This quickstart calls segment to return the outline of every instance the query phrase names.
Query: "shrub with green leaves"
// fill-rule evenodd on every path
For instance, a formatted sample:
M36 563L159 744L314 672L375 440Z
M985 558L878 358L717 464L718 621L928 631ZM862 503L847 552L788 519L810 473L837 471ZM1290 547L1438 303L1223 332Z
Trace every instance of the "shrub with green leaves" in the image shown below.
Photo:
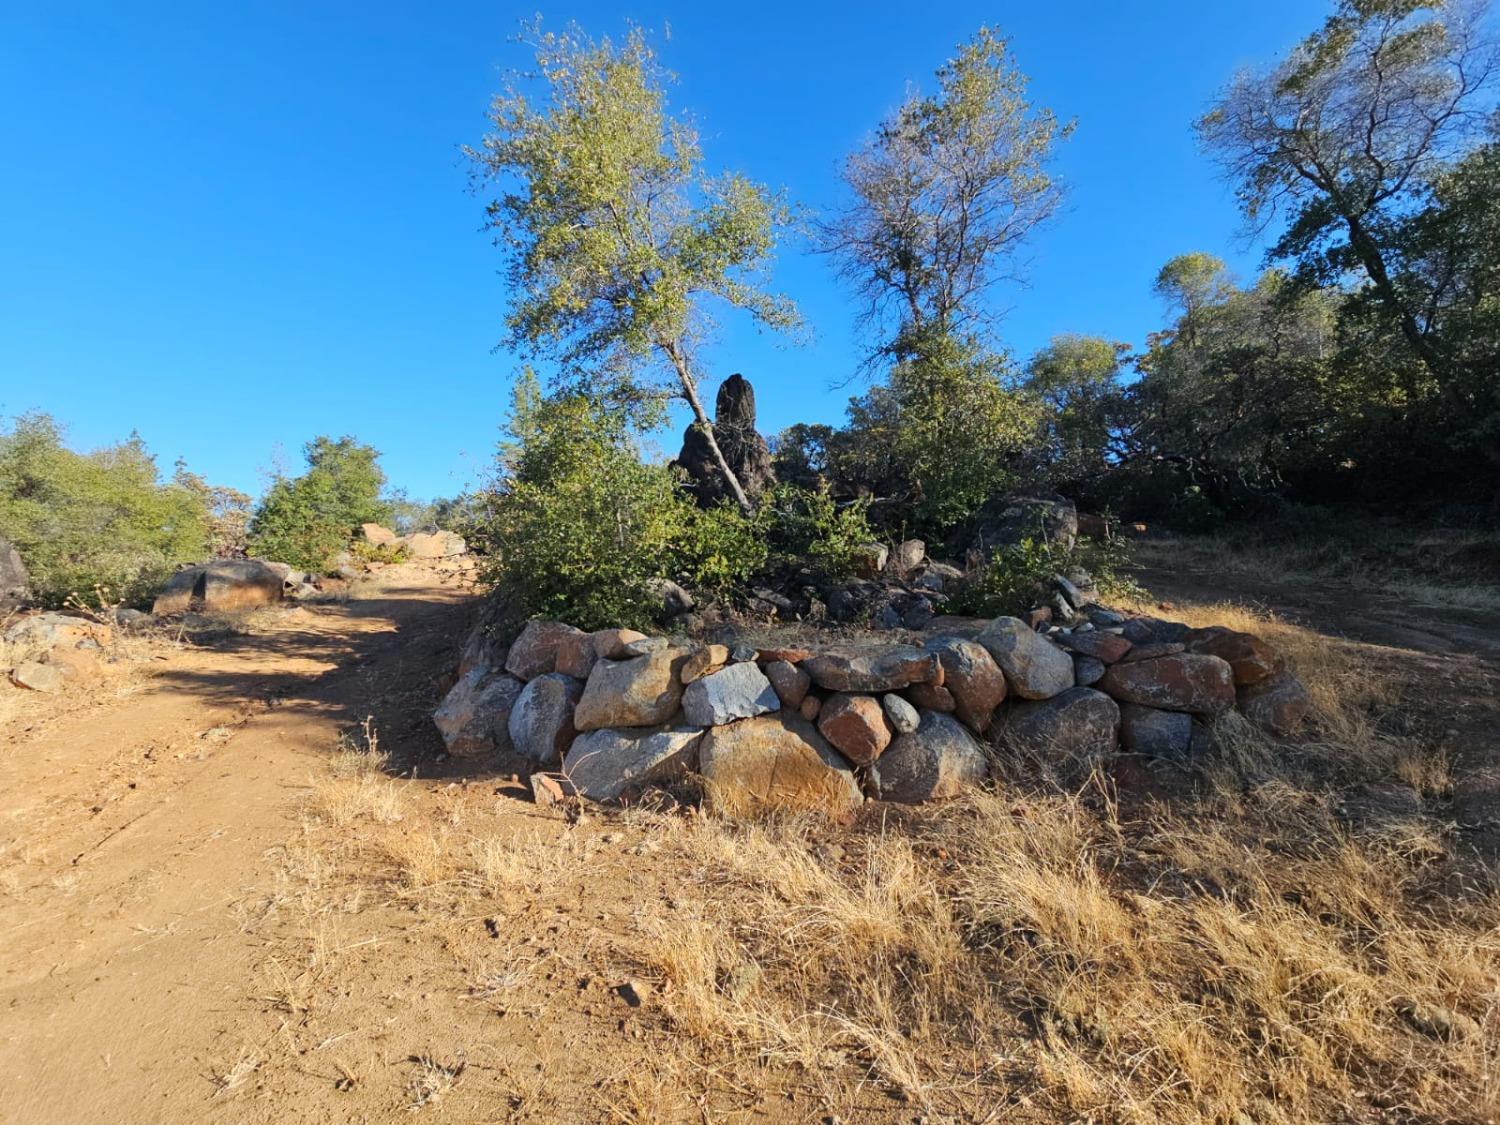
M378 464L378 452L348 436L335 440L321 435L303 447L309 469L301 476L276 480L256 510L249 529L249 546L254 555L314 571L325 571L350 544L356 529L364 522L385 522L390 512L380 495L386 479Z
M864 500L838 505L826 489L808 489L784 484L776 488L763 502L762 514L770 549L781 563L808 565L828 579L844 577L855 572L863 548L877 538L866 520L867 506Z
M1079 538L1071 549L1041 537L995 549L990 560L955 593L947 608L952 613L979 617L1018 616L1045 600L1051 577L1080 568L1091 575L1100 594L1106 597L1136 597L1143 593L1129 576L1130 554L1126 541L1114 537L1098 540Z
M14 543L29 570L35 598L43 605L59 606L73 596L91 603L98 596L109 602L144 603L178 563L202 560L209 551L209 514L202 494L177 482L162 483L155 460L137 435L119 444L83 454L65 448L61 429L49 416L37 414L20 417L0 437L0 534Z

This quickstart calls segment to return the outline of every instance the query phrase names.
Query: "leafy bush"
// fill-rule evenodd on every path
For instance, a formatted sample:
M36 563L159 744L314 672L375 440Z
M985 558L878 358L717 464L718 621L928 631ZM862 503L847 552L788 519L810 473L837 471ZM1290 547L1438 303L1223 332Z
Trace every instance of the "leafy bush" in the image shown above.
M768 545L780 561L810 566L828 578L844 577L855 571L862 549L876 538L867 521L867 503L861 500L839 507L825 488L816 490L781 484L763 501L762 516L766 524Z
M377 463L378 452L348 436L335 440L320 435L304 447L309 471L298 477L276 480L256 511L249 527L250 549L259 556L315 571L327 570L350 544L355 530L363 522L385 522L390 512L380 497L385 478Z
M13 541L30 572L34 596L43 605L60 606L72 595L91 601L97 589L106 600L142 604L178 563L201 560L209 551L209 516L203 495L179 483L161 483L155 461L139 437L83 455L64 447L59 426L45 414L18 417L8 432L0 433L0 535Z
M351 556L357 561L368 563L373 562L389 564L404 562L410 557L410 548L405 542L383 543L377 544L361 538L354 538L349 548Z
M744 586L751 577L765 568L769 557L766 535L766 508L761 508L752 516L747 516L735 504L727 502L702 510L683 500L683 523L677 538L676 553L679 575L692 587L724 596Z
M990 560L956 592L948 608L955 614L987 617L1020 615L1042 602L1048 594L1051 577L1081 568L1091 574L1098 592L1107 597L1137 597L1143 593L1129 576L1130 554L1126 541L1116 538L1097 540L1080 537L1071 550L1044 538L1025 538L1018 544L996 549Z

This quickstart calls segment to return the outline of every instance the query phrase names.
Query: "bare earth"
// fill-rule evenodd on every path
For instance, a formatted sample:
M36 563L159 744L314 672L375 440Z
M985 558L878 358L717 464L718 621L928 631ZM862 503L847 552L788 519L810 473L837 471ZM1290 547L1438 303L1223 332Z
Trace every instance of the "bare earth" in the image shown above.
M743 1072L712 1073L663 1048L673 1034L654 1012L647 985L631 993L638 913L673 911L695 872L652 863L650 822L594 813L577 826L520 798L521 787L472 763L442 762L428 716L457 657L473 597L429 570L402 566L346 603L282 611L211 648L169 647L117 691L60 706L24 706L0 720L0 1114L4 1122L384 1122L422 1111L453 1120L918 1120L919 1113L877 1089L835 1094L773 1060L746 1060ZM1250 590L1249 595L1306 624L1366 644L1432 704L1432 737L1451 745L1463 779L1454 811L1477 846L1500 852L1500 827L1492 826L1500 725L1500 622L1479 612L1410 610L1306 588ZM413 775L379 819L389 848L399 848L408 824L451 825L453 841L483 837L511 841L520 869L494 864L486 913L434 908L419 888L458 877L425 836L413 833L399 875L373 877L354 837L363 822L330 806L329 763L342 746L365 743L359 725L368 715L393 772ZM1156 597L1214 600L1229 593L1209 575L1146 575ZM564 869L601 872L597 879L561 878ZM362 800L357 778L346 780L351 802Z

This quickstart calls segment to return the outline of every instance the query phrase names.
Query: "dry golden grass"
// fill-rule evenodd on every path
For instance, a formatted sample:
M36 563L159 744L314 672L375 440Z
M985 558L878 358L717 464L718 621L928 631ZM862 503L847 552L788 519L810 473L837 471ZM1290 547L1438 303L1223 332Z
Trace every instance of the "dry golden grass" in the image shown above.
M343 879L362 880L434 921L572 903L615 910L616 889L646 870L670 892L633 901L626 931L580 928L544 956L522 952L522 934L506 933L504 961L464 964L470 996L545 1004L542 966L616 976L624 967L650 983L653 1011L672 1033L600 1090L606 1120L674 1119L681 1115L674 1075L736 1091L793 1076L823 1104L860 1119L1043 1120L1264 1123L1367 1119L1486 1121L1500 1114L1500 900L1486 873L1462 868L1440 823L1426 819L1353 834L1333 814L1340 788L1378 779L1437 793L1447 783L1446 762L1390 721L1403 687L1375 673L1360 650L1239 607L1220 605L1174 610L1176 616L1256 631L1278 646L1310 688L1316 717L1307 743L1279 747L1232 717L1220 724L1218 758L1156 799L1128 798L1101 777L1068 791L1002 761L995 786L954 804L841 828L789 815L758 821L640 811L599 815L620 832L550 820L500 831L476 812L481 790L435 791L401 805L402 820L382 819L362 788L313 796L323 841L366 864L340 862ZM299 1005L322 964L312 941L279 993ZM332 780L404 793L406 784L348 762Z

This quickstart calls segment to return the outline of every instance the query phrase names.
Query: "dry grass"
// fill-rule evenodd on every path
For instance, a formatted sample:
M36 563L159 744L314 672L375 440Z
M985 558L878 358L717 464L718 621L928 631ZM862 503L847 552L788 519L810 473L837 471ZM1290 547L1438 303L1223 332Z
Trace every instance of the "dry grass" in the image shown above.
M558 977L638 975L651 985L646 1013L669 1032L599 1085L599 1109L606 1120L665 1120L684 1116L678 1074L730 1095L796 1087L847 1118L1264 1123L1368 1119L1487 1121L1500 1112L1500 898L1485 873L1463 869L1439 820L1353 834L1333 814L1341 788L1381 779L1438 794L1448 785L1445 759L1402 731L1402 685L1376 673L1361 650L1236 606L1187 607L1173 615L1258 632L1278 646L1307 683L1316 710L1311 738L1295 747L1277 746L1232 717L1220 724L1218 758L1154 799L1118 793L1103 777L1068 791L1003 763L995 786L958 803L840 827L786 816L757 822L636 810L573 826L528 817L499 827L481 787L412 791L360 758L339 760L313 799L314 837L339 850L340 889L320 870L322 914L352 880L437 928L452 918L553 918L552 910L611 911L642 872L662 881L663 895L631 898L625 931L579 923L537 947L513 920L475 948L454 940L466 1005L501 1004L548 1019ZM308 988L343 949L335 932L321 956L312 940L286 972L280 1003L309 1006ZM416 1063L408 1105L441 1098L451 1062ZM383 786L402 819L374 815Z

